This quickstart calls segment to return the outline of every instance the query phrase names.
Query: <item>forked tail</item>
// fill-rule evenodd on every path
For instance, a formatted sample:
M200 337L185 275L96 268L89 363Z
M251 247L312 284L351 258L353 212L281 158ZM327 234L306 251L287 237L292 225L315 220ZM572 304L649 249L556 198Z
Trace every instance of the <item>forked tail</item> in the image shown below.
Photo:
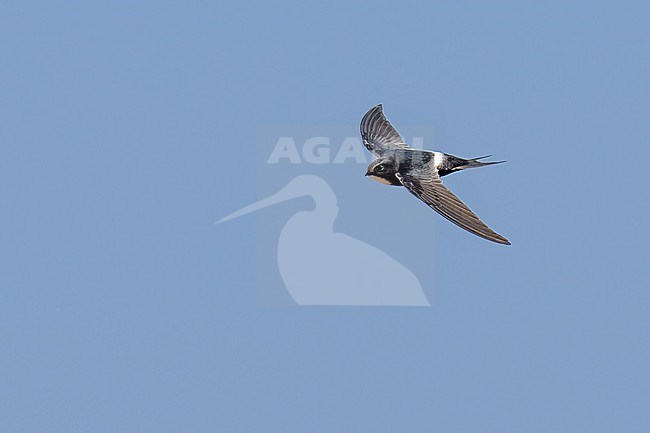
M490 165L498 164L506 162L505 160L501 161L496 161L482 162L479 160L491 157L493 155L488 155L484 156L478 157L464 160L454 169L459 170L470 168L482 167Z

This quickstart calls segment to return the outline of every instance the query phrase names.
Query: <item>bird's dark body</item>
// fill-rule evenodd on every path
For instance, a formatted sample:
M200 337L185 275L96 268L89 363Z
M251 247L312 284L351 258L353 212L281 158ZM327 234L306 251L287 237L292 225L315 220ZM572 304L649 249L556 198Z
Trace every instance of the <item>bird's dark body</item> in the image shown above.
M432 151L418 150L396 150L385 155L384 158L389 159L395 159L395 165L385 164L391 170L385 173L375 173L375 176L380 177L386 181L388 185L395 186L403 186L395 174L398 172L409 172L422 167L431 162L435 155ZM480 165L488 165L491 163L482 163L475 161L461 158L447 154L443 154L438 170L439 177L442 177L462 169Z
M396 167L396 171L404 173L419 169L424 166L430 163L434 156L433 152L418 150L396 150L395 153Z

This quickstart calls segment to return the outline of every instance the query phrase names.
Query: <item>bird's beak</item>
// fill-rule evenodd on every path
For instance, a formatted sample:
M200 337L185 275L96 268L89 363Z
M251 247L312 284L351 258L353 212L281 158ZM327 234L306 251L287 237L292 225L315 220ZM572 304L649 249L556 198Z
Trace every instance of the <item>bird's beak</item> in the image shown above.
M365 176L369 176L371 174L368 170L365 174Z

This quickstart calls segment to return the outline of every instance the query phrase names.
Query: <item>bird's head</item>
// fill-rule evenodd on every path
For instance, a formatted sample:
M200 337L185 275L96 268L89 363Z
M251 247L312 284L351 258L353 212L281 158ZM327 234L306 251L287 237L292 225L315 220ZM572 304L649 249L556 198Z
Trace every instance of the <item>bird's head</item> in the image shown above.
M396 168L394 159L389 157L383 157L373 161L368 167L366 175L381 183L393 185L399 185L399 182L395 176Z
M366 174L366 176L371 176L384 177L395 172L394 163L394 159L384 157L374 160L368 167Z

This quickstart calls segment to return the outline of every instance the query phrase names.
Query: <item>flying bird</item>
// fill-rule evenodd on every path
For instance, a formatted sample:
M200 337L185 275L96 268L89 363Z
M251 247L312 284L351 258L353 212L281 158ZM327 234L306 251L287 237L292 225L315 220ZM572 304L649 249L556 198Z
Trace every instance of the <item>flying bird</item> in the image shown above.
M438 213L456 225L478 236L496 243L508 245L512 244L506 238L492 230L482 221L457 197L442 183L441 177L465 169L498 164L506 161L484 162L479 161L492 155L475 158L465 159L441 152L415 149L409 147L383 114L382 105L379 104L368 111L362 119L360 129L363 142L366 148L377 157L369 166L366 175L379 182L395 186L404 186L413 194Z

